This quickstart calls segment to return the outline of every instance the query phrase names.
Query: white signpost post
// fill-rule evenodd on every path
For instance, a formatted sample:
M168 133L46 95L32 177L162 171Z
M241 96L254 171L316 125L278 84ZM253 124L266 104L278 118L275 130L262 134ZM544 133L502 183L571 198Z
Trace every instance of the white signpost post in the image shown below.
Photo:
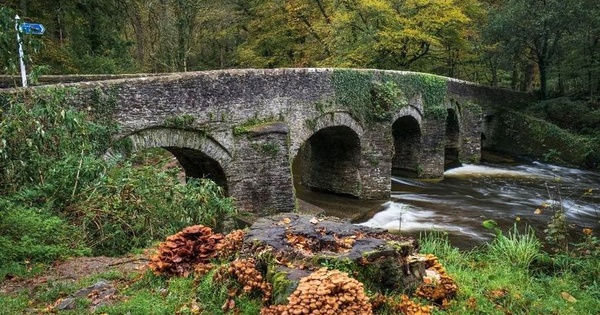
M22 32L26 34L42 35L45 31L45 27L41 24L33 23L19 23L21 18L17 15L15 15L15 29L17 34L18 50L22 83L22 87L27 87L27 83L26 70L24 62L24 58L23 47L19 32Z

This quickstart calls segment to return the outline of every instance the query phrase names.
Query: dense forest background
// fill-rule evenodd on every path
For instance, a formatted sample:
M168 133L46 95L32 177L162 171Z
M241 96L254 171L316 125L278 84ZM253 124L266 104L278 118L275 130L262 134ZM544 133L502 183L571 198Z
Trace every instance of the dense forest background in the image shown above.
M44 74L170 72L233 68L320 67L349 67L409 70L433 73L491 85L538 92L541 98L560 96L593 96L600 91L600 2L596 0L291 0L284 1L248 0L48 0L42 1L6 0L0 12L0 69L3 74L18 74L18 64L14 16L17 12L24 21L44 24L48 30L43 36L25 35L24 41L32 72Z

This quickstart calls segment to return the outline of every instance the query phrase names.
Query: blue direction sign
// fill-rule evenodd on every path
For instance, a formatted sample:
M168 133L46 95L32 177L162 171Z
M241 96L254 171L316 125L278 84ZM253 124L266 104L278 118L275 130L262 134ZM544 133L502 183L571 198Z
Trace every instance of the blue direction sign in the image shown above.
M42 24L32 23L21 23L19 27L19 31L26 34L41 35L45 32L45 28Z

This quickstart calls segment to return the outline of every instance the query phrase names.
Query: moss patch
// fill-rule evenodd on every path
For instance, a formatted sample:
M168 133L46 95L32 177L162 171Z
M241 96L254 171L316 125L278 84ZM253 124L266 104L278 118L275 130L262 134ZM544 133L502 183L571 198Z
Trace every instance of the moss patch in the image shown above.
M433 75L417 73L386 73L377 77L375 71L361 71L345 69L334 70L332 78L335 94L336 103L347 109L357 120L366 123L389 120L393 112L408 105L408 100L421 95L425 101L424 108L425 116L440 119L445 119L447 114L445 106L447 95L447 81L444 77Z
M519 112L508 111L500 114L499 117L501 124L498 128L498 134L494 136L499 148L511 152L523 152L534 156L543 157L547 162L581 166L596 168L600 165L600 141L596 138L589 136L579 136L564 130L553 124L545 121Z
M261 119L255 117L247 120L241 124L237 125L233 127L233 136L240 136L249 133L254 130L263 126L269 125L275 122L280 122L283 120L279 119L279 120L272 117Z
M195 120L195 117L191 115L183 114L185 115L167 117L162 124L166 127L173 128L187 128L191 126Z

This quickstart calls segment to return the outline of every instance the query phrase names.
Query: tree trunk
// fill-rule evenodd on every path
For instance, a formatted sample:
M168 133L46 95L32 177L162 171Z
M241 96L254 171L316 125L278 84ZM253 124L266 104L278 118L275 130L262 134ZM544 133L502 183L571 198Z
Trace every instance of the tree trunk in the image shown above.
M518 75L518 67L519 69L517 62L513 62L512 74L511 79L511 87L513 90L517 90L519 85Z
M534 87L535 73L535 66L537 66L533 63L529 62L525 65L524 71L524 75L522 80L520 83L520 90L522 91L529 92L533 91Z
M559 71L558 76L558 87L560 96L566 95L565 94L565 90L563 77L561 73L563 71Z
M547 63L544 58L539 58L538 65L540 73L540 98L544 101L547 97Z
M23 17L27 17L27 0L20 0L20 6L21 14Z

